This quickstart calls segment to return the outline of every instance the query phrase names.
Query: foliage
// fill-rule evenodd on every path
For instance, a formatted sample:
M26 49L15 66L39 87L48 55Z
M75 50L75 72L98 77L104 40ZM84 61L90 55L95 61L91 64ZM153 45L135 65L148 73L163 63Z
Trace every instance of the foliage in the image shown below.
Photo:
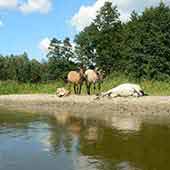
M15 81L8 81L10 80L6 81L0 82L0 94L28 94L45 93L55 93L56 89L59 87L63 87L64 85L64 83L60 81L54 82L56 81L45 83L19 83Z
M40 81L41 81L42 72L43 68L43 64L34 59L30 61L26 53L23 54L14 56L15 55L8 56L2 57L4 56L0 56L0 80L5 80L3 81L12 80L20 82L29 82L36 83Z
M39 62L39 61L35 59L31 60L29 59L26 53L21 54L21 55L0 56L0 80L3 81L13 80L13 81L25 83L34 83L51 81L56 80L64 79L69 70L76 69L77 65L73 60L74 53L73 52L71 44L69 39L67 38L62 42L54 38L51 42L48 55L47 54L48 60L49 61Z
M121 34L120 34L122 29L120 20L119 19L119 14L116 7L112 7L112 3L108 2L105 3L105 4L98 13L96 18L90 26L85 28L84 31L81 32L76 36L75 41L78 45L77 47L79 54L78 52L79 59L83 62L86 60L85 64L89 65L94 64L98 67L101 68L107 72L105 73L109 73L114 69L119 69L118 58L120 58L120 44Z
M170 7L161 2L157 7L146 8L140 15L133 11L129 20L125 24L120 21L119 13L117 7L113 6L111 2L106 2L104 6L98 12L96 17L90 25L76 35L74 40L76 44L75 51L69 38L65 38L64 40L59 40L54 37L51 41L46 62L40 62L36 60L30 60L26 53L20 55L0 56L0 81L7 81L11 80L20 83L34 83L47 82L64 79L69 71L77 68L79 63L83 64L88 67L91 65L95 65L106 72L107 76L108 76L106 86L103 90L108 88L117 84L108 83L114 81L115 77L109 76L112 75L118 76L115 78L123 77L119 75L124 75L129 78L125 81L131 80L147 82L161 82L168 83L170 79Z
M62 42L54 38L51 41L49 49L49 52L47 56L48 58L48 79L51 80L60 79L64 79L66 76L67 72L71 70L76 67L76 65L72 60L74 56L74 54L72 50L72 46L70 42L69 38L67 38Z
M119 14L116 7L113 7L111 2L106 2L99 12L96 18L91 25L87 27L81 32L76 36L75 41L77 44L78 53L77 54L80 61L84 62L85 59L90 62L96 65L104 70L109 74L116 71L125 73L132 77L136 79L151 80L165 80L170 79L170 23L170 8L162 2L157 7L153 8L153 7L145 9L143 13L139 16L134 10L132 13L129 22L125 23L121 23L119 19Z
M136 17L132 17L131 21L126 24L124 29L127 34L126 34L124 42L124 49L126 49L126 53L124 53L126 57L127 65L126 70L134 77L140 79L148 79L165 80L170 78L170 72L169 68L170 64L170 14L170 8L165 6L162 2L158 7L146 9L141 16Z

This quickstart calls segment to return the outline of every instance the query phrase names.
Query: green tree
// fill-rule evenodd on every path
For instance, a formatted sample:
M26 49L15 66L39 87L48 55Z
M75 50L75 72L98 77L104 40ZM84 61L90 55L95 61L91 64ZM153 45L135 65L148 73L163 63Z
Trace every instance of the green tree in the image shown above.
M42 79L44 73L42 69L42 64L37 61L37 60L34 59L30 61L30 82L35 83L40 82Z
M48 79L50 80L63 79L65 78L67 73L73 68L75 68L76 65L75 64L72 60L74 57L74 53L73 53L71 44L69 38L66 38L63 42L58 40L54 38L55 39L52 39L50 44L49 51L48 56L47 54L48 60Z
M142 15L135 17L137 16L131 15L131 21L126 24L124 30L126 33L124 42L124 48L121 50L124 50L124 54L126 57L127 66L126 68L127 72L131 74L134 78L139 79L153 79L162 80L169 79L170 75L170 69L169 71L170 61L170 24L169 26L170 20L170 8L161 2L159 6L154 8L153 7L145 9Z
M96 18L90 26L85 28L82 32L76 36L75 41L77 43L78 55L80 60L85 61L89 64L93 63L104 70L108 73L115 70L120 69L120 62L118 61L121 61L120 51L121 33L122 27L121 23L119 19L119 14L117 8L112 6L112 3L108 2L106 2L104 6L98 12Z
M17 57L16 58L16 67L17 81L22 82L29 82L30 80L30 65L28 57L29 56L25 53Z
M1 54L0 59L0 80L6 80L6 76L8 75L6 75L5 64L5 59Z
M93 24L91 24L91 25L87 27L81 32L77 35L76 36L74 41L75 41L77 45L76 44L76 49L75 51L77 55L77 61L78 61L86 66L89 66L96 63L96 55L97 35L98 31L96 26Z

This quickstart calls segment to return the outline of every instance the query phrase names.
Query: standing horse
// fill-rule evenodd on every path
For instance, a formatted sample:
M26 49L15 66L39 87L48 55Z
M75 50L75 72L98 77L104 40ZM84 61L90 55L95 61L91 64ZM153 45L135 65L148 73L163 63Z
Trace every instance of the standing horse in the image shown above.
M98 68L94 68L96 69L94 70L98 76L97 85L98 83L98 90L100 91L101 90L101 86L105 77L106 76L105 71L102 70Z
M87 69L85 73L86 85L88 95L90 95L90 90L92 83L93 85L94 91L95 93L96 87L97 82L98 84L98 88L100 91L101 87L101 83L103 80L103 75L101 73L94 69L88 69L88 71Z
M78 69L80 70L74 71L70 71L68 74L67 79L68 83L72 83L74 86L74 93L77 94L81 94L81 90L84 79L84 69L82 68Z

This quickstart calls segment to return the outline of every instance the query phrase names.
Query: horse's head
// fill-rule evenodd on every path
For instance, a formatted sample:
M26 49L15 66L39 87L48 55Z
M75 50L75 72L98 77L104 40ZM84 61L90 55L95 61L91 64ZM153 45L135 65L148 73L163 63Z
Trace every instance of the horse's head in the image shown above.
M95 71L98 76L98 79L102 81L104 80L106 76L106 72L104 70L97 68L95 68Z
M79 72L81 77L81 80L84 81L85 79L85 72L86 70L84 66L80 66Z

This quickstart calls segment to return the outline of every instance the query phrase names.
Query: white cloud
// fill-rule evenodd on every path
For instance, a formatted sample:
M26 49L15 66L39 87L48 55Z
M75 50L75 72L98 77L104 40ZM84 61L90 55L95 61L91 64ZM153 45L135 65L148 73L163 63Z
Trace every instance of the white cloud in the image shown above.
M24 1L20 0L0 0L0 8L9 9L15 9L20 11L24 13L30 13L34 12L47 13L50 11L52 4L52 0L28 0Z
M104 4L107 1L111 2L118 7L119 13L120 11L120 16L121 20L125 22L126 21L129 19L130 13L134 10L138 12L139 12L143 11L145 7L154 6L159 4L160 2L160 0L97 0L94 4L86 6L81 6L78 12L72 17L71 22L72 26L76 28L79 31L83 30L86 26L90 25L90 24L95 18L97 13ZM170 0L165 0L163 1L167 4L170 4Z
M48 13L51 8L52 4L51 0L28 0L27 2L20 5L19 8L23 13L26 13L37 12L37 11L41 13Z
M3 27L4 25L2 21L0 21L0 27Z
M17 5L17 0L0 0L0 8L15 8Z
M50 39L48 38L44 38L44 39L40 41L39 46L39 50L40 48L42 52L47 54L49 50L48 49L48 48L50 44Z
M106 1L112 1L110 0L97 0L93 5L89 6L81 6L78 12L79 13L76 13L73 17L71 21L72 25L79 31L83 29L86 26L90 25L90 24L96 16L98 9L99 11L102 6L103 6Z

